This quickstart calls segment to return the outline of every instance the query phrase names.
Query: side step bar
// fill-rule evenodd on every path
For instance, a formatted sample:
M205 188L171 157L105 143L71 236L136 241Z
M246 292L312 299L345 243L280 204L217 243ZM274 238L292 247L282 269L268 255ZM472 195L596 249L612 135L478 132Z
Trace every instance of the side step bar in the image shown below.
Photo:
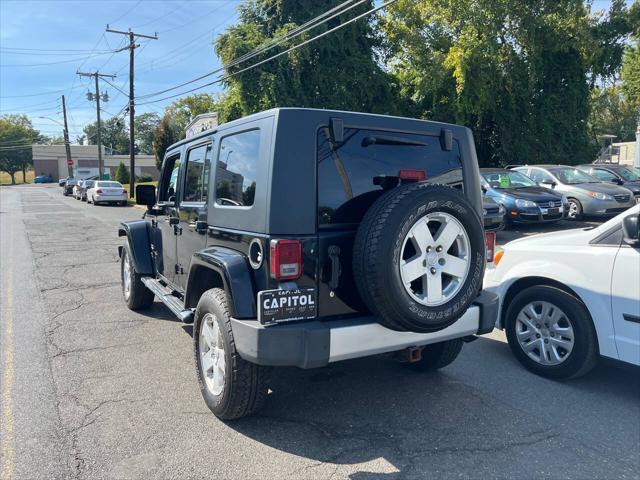
M191 309L185 309L184 304L180 299L173 294L173 291L165 286L157 280L151 277L142 277L141 279L145 286L151 291L184 323L192 323L194 320L194 311Z

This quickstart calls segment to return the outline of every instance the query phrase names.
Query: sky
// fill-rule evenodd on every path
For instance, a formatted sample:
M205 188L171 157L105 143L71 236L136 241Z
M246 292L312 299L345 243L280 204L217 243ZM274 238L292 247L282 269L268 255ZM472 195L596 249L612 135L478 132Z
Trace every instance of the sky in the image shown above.
M71 141L81 134L83 127L96 119L95 103L86 99L86 92L94 90L94 78L80 78L75 71L117 74L116 79L100 82L101 92L108 92L110 101L103 103L101 117L105 120L120 113L127 102L129 63L129 51L110 52L123 46L129 39L123 35L105 32L107 23L113 29L151 35L158 34L158 40L139 39L140 48L136 49L135 87L136 98L174 86L220 67L213 48L214 38L237 20L236 8L242 0L0 0L0 114L26 113L36 128L48 136L60 136L62 118L60 97L63 93L66 98ZM136 108L136 115L147 112L162 113L165 107L175 99L142 105L142 98ZM611 0L593 0L597 9L607 9ZM220 92L221 86L215 85L199 91L210 93ZM179 89L166 94L170 95L184 90ZM206 82L191 84L186 89Z
M36 128L46 135L57 136L62 134L61 94L66 96L70 135L72 140L82 133L82 127L96 119L95 103L87 100L86 91L94 91L94 78L80 78L75 71L117 74L117 78L107 80L128 94L129 64L129 50L113 53L107 53L128 43L128 36L104 32L107 24L113 29L153 35L157 32L158 40L139 39L135 60L135 91L137 97L173 86L218 68L220 63L215 54L212 43L216 36L236 20L239 0L122 0L118 1L86 0L79 1L29 0L0 0L0 114L27 113ZM101 105L103 120L119 113L127 102L127 96L101 79L100 92L108 91L109 101ZM161 112L173 99L136 107L136 115L147 112ZM205 81L156 97L161 98L197 85ZM219 85L201 90L208 93L220 91Z

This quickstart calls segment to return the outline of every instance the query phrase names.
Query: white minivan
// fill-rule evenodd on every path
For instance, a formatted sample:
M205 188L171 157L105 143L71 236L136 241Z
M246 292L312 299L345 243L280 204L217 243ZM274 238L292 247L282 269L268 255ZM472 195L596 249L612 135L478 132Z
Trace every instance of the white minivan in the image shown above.
M511 349L520 362L531 371L550 378L573 378L587 373L601 356L640 366L640 205L636 205L596 228L587 228L543 234L510 242L496 255L495 268L487 270L484 287L498 294L501 300L496 328L504 329Z

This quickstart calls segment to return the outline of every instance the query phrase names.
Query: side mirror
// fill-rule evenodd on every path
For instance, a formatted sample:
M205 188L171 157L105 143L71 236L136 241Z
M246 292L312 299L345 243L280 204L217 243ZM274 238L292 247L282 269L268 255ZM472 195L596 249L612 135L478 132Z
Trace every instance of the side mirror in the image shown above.
M156 204L156 189L154 185L137 185L135 190L136 196L136 203L139 205L146 205L150 210L152 206Z
M623 235L623 239L627 244L632 246L636 246L640 245L640 214L636 215L630 215L624 218L622 223Z
M613 184L614 183L618 185L622 185L624 184L623 180L619 179L620 178L616 178L613 180Z
M482 183L481 188L482 192L486 194L488 190L488 189L487 185L483 184Z

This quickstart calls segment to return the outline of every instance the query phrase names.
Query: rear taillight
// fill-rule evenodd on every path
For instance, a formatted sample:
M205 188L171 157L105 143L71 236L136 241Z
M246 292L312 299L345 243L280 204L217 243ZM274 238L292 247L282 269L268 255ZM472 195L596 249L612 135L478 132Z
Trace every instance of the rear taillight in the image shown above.
M493 262L495 250L496 234L495 232L485 232L486 252L486 261L489 263Z
M401 180L408 181L422 181L426 180L426 172L423 170L403 169L399 171L398 175Z
M96 191L97 194L101 194L104 192L100 189L99 189L97 190Z
M279 281L296 279L300 277L302 272L302 245L300 241L294 240L272 240L270 246L270 271L271 277Z
M126 195L128 193L126 189L123 189L122 193Z

